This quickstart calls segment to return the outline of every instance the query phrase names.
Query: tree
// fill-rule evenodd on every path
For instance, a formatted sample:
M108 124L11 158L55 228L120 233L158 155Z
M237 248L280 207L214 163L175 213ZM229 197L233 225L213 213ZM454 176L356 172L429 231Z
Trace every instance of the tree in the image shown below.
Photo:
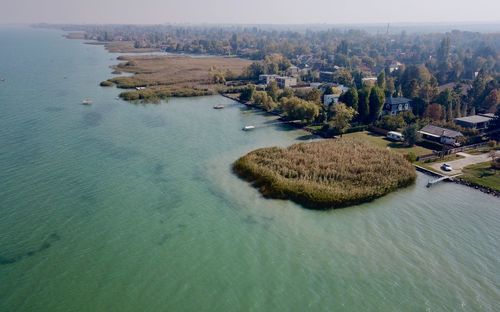
M358 108L359 96L357 91L356 88L351 88L339 97L339 101L344 103L349 107L354 108L357 112Z
M286 98L293 97L294 95L294 91L293 89L289 87L285 87L279 96L280 100L282 98Z
M266 88L267 93L272 99L272 100L276 102L278 98L279 87L276 81L271 81Z
M253 85L249 85L243 89L240 95L239 99L242 101L248 101L252 100L253 96L255 92L255 86Z
M333 105L332 109L333 113L333 117L330 119L329 124L330 127L335 129L341 135L350 127L350 123L354 117L358 113L352 108L347 106L343 103L338 103Z
M403 133L404 139L406 144L411 147L415 145L415 144L419 139L419 134L417 130L417 125L415 124L413 124L408 126L404 129L402 135Z
M272 97L268 95L269 94L263 91L256 91L254 95L253 96L253 100L254 104L255 104L262 107L263 108L267 111L271 111L277 107L277 104L273 101Z
M394 131L404 127L406 124L404 119L402 115L398 114L399 115L386 115L381 118L377 123L377 127L391 131Z
M231 36L230 43L231 49L233 53L233 54L237 54L238 48L238 38L236 33L233 33L232 38Z
M253 62L253 63L249 65L249 66L246 70L246 76L250 79L258 80L259 76L265 73L265 68L263 64L259 62Z
M340 68L342 69L338 69L334 74L333 79L334 82L347 86L352 86L353 84L353 79L351 73L348 69L344 68Z
M377 78L377 86L383 90L385 90L386 86L385 72L381 71Z
M286 116L290 119L296 119L301 120L307 122L311 122L319 116L319 105L309 101L303 100L299 98L295 97L289 98L282 98L281 108Z
M305 95L305 100L317 103L321 103L321 92L319 89L313 88Z
M381 88L376 87L372 87L369 98L369 115L368 117L370 122L375 122L373 121L377 120L380 115L381 110L385 100L385 97L383 92Z
M499 93L497 89L492 89L486 97L484 103L484 107L491 113L495 113L497 108L497 106L500 102L500 98Z
M371 91L372 90L368 87L364 87L359 91L358 112L358 119L363 122L365 122L368 120L369 112L369 99Z
M424 117L429 118L432 120L437 121L442 120L444 115L443 108L440 104L434 103L430 105L429 105L423 115Z

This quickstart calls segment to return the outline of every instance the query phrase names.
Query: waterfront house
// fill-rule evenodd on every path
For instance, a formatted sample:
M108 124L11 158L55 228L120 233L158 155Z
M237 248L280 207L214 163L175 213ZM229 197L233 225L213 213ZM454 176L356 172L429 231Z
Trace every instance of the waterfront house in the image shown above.
M276 81L276 78L280 77L278 76L280 75L272 74L261 74L263 75L259 75L259 82L263 84L267 85L272 81Z
M297 78L293 77L276 77L275 79L277 83L280 88L291 87L298 85L297 84Z
M374 86L377 82L377 77L365 77L367 78L362 78L362 84L365 86L370 86L368 87Z
M287 75L293 77L297 77L299 74L299 68L296 66L292 66L294 65L290 66L287 70Z
M402 112L409 111L412 109L411 104L411 100L403 97L395 97L390 96L386 100L384 104L383 111L384 114L389 115L397 115L397 114Z
M325 94L323 97L323 102L324 106L328 106L327 107L332 104L336 104L339 102L339 98L341 94Z
M321 82L331 82L333 81L334 73L335 72L327 71L320 71L319 76L320 83Z
M455 124L465 128L480 130L484 130L487 129L490 123L493 119L493 117L491 117L487 114L483 114L485 115L475 115L466 117L456 118L454 120Z
M422 135L422 139L427 141L449 145L457 145L460 138L464 135L460 132L444 128L432 125L427 125L418 132Z

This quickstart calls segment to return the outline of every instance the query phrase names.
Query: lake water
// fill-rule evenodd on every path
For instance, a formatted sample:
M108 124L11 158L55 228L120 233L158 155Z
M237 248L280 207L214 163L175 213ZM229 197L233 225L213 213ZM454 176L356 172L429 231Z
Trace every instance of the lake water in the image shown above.
M198 98L173 99L160 105L135 105L115 99L120 90L99 87L97 83L109 77L116 55L107 53L102 46L83 45L81 41L64 39L58 31L0 27L0 77L7 79L0 83L0 311L498 311L500 299L500 200L460 185L443 183L430 189L425 188L428 177L419 174L416 185L364 205L325 212L310 211L288 201L263 199L255 189L231 174L230 164L242 154L259 147L278 145L284 146L309 139L306 132L274 126L243 133L243 125L271 123L273 118L250 110L219 96ZM94 100L92 107L79 104L86 96ZM212 105L222 103L228 106L223 110L213 110Z

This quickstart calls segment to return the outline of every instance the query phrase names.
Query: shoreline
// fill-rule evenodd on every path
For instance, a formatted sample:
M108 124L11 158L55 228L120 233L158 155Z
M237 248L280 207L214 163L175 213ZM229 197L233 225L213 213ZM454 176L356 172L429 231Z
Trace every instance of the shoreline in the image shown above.
M500 191L495 190L488 187L482 186L472 182L467 181L459 177L458 177L445 182L451 182L465 186L495 197L500 197ZM214 91L213 95L217 94L223 97L230 99L246 106L247 107L260 110L270 115L277 116L281 120L285 117L276 112L269 111L251 104L252 103L241 101L237 96L231 96L232 93ZM128 53L133 53L139 55L143 53L159 52L157 51L141 51L125 52L113 52L107 47L105 42L83 42L83 44L98 45L102 45L108 53L118 53L126 55ZM325 137L319 133L312 129L302 125L294 123L289 123L290 126L311 133L319 138L328 139L336 139L336 137L330 138ZM442 175L424 168L422 168L417 165L413 164L417 171L419 171L431 177L442 176ZM209 94L193 94L192 97L205 96ZM65 38L70 40L77 39L82 39L80 38L71 38L67 35L64 35ZM129 90L121 93L138 91L139 90L132 89L128 89ZM190 87L189 90L196 91L196 88ZM132 77L138 73L130 72ZM182 55L173 55L173 57L182 57ZM174 91L174 95L168 97L182 97L175 95ZM112 67L115 69L120 63ZM133 102L130 100L125 100L126 102Z

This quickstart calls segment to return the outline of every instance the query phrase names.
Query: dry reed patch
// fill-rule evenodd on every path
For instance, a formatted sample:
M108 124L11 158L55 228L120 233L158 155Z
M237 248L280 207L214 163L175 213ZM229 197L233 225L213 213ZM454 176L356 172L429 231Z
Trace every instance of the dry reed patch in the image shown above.
M416 173L414 167L399 154L354 140L344 139L337 140L326 140L319 142L295 144L287 148L274 147L259 149L249 153L236 161L233 166L234 173L256 186L264 196L273 198L290 199L308 208L317 209L323 209L343 207L370 201L397 189L411 185L416 180Z

